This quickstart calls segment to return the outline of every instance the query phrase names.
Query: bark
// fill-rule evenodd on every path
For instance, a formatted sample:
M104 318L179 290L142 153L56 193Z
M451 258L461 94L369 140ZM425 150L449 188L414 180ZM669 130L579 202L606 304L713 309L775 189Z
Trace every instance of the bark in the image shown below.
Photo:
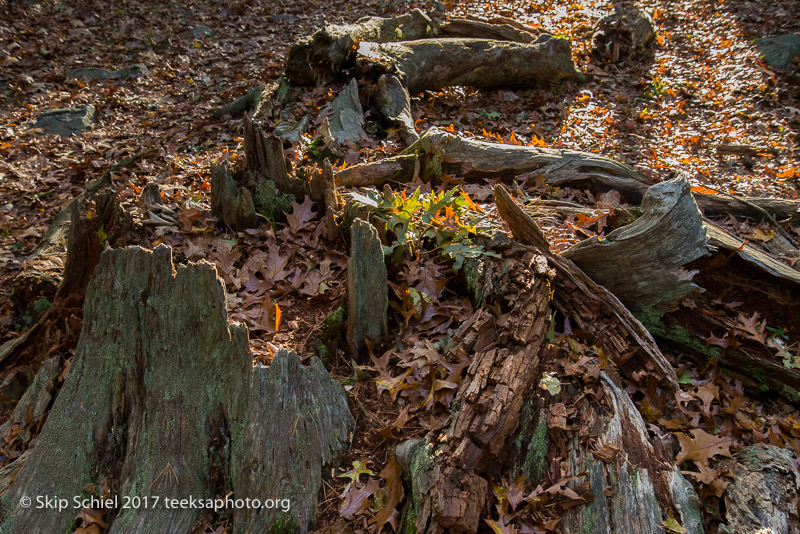
M727 523L720 526L720 532L726 534L742 532L769 532L785 534L795 534L800 532L800 517L797 500L800 493L800 475L795 465L791 451L770 445L756 444L743 450L736 456L736 460L730 467L733 479L729 485L725 496L726 512L725 516Z
M680 390L674 370L659 349L651 335L641 322L625 307L615 295L595 282L569 259L552 253L546 240L536 224L511 198L501 185L495 188L495 200L500 214L510 227L515 239L523 243L537 248L546 258L556 271L554 299L554 306L576 323L582 330L591 334L612 361L626 358L632 347L639 348L634 356L627 360L622 372L629 374L645 369L655 372L664 385L673 391Z
M300 532L308 530L322 482L323 467L344 444L351 421L344 394L318 361L302 368L295 354L279 353L268 368L252 366L245 326L228 324L223 284L210 264L173 266L170 248L162 246L151 252L135 247L105 252L87 292L84 326L71 369L34 450L3 499L3 532L71 532L76 512L71 501L74 496L119 496L120 502L108 512L109 532L189 532L201 512L196 508L165 508L164 498L223 498L233 490L233 498L291 499L291 510L234 511L234 532L266 531L280 514ZM67 510L21 508L20 496L55 495L71 499ZM123 497L159 496L158 506L121 509Z
M564 252L563 256L570 259L596 282L612 292L634 313L651 308L667 309L674 306L677 299L698 288L691 280L695 273L684 270L685 265L708 253L703 219L691 194L689 183L681 177L652 186L645 195L642 204L643 215L632 223L610 233L601 241L595 237L582 241Z
M483 20L472 18L451 18L440 23L436 28L438 37L463 38L479 38L503 41L509 41L521 43L531 43L536 40L537 34L519 24L504 20Z
M378 343L388 336L387 320L388 304L388 294L387 275L383 251L378 233L370 223L358 218L351 224L351 253L348 261L347 278L347 307L348 311L347 332L347 340L352 354L357 360L368 342Z
M641 415L617 381L601 370L600 377L603 390L612 407L611 414L599 407L597 402L583 398L579 401L572 427L581 429L582 436L590 436L595 439L575 438L568 441L567 476L579 476L573 484L577 487L587 483L594 497L591 503L566 510L559 526L566 532L578 532L612 534L640 533L659 534L664 532L662 521L669 514L675 516L688 534L700 534L704 532L697 497L691 486L661 448L654 445L648 437L648 431Z
M482 307L459 328L454 337L455 351L462 351L473 356L467 374L457 393L445 428L428 436L426 440L407 443L397 450L398 458L411 479L413 495L406 513L407 521L413 522L417 532L435 533L450 532L475 532L488 511L490 492L489 477L501 475L495 468L501 465L507 447L513 438L530 385L539 377L539 362L550 320L549 301L550 271L543 257L524 247L517 247L506 252L503 259L487 259L489 271L485 277L493 288L486 298L509 312L501 318Z

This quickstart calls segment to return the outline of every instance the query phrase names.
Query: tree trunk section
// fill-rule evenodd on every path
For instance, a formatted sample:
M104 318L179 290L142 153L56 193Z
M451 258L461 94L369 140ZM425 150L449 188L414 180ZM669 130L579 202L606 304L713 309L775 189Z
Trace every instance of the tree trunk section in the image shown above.
M492 292L485 297L505 311L500 318L485 308L481 308L459 328L454 337L455 350L471 355L472 363L451 407L451 414L443 430L431 433L425 441L415 441L398 448L399 461L410 475L413 492L410 507L406 512L407 521L414 523L417 532L436 533L475 533L489 508L490 488L489 477L501 475L495 468L502 464L503 457L517 427L529 387L539 376L539 359L550 322L549 297L551 272L545 259L529 249L517 247L506 252L501 260L487 259Z
M253 368L245 327L227 322L223 284L210 264L173 266L170 248L162 246L151 252L135 247L104 252L86 295L84 326L71 370L50 414L35 449L1 502L8 512L0 528L4 532L72 532L76 512L71 500L75 496L119 497L118 507L108 512L109 532L189 532L201 513L197 508L165 508L164 498L188 499L223 498L231 491L236 499L292 499L291 509L284 515L301 533L310 528L324 467L345 442L351 419L343 392L317 361L302 370L295 354L278 354L272 368ZM267 530L280 509L235 512L234 523L236 531ZM21 508L21 496L56 495L70 500L67 510ZM159 496L159 504L151 507L120 509L123 497ZM264 422L296 433L285 432L276 441ZM284 481L277 494L262 494L278 481ZM265 475L258 485L248 478L259 470Z

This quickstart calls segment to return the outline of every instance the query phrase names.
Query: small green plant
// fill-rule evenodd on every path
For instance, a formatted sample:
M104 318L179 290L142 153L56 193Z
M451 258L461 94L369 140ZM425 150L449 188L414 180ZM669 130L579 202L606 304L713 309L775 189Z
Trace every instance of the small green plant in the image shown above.
M386 229L397 237L389 246L384 247L384 253L392 256L393 261L398 261L406 251L416 257L428 256L439 257L443 256L453 261L453 270L460 270L465 259L483 255L496 256L481 245L475 244L472 239L481 231L489 230L491 226L488 219L467 194L456 187L447 191L424 194L418 187L410 197L404 192L398 195L390 194L382 196L373 190L354 195L356 199L372 206L375 212L386 220Z

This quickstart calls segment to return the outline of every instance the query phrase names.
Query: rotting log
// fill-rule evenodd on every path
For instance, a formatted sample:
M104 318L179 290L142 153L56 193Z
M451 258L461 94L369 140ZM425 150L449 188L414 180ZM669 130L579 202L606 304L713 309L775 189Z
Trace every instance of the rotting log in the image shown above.
M543 257L527 247L516 247L507 251L501 259L490 258L486 279L491 281L492 291L485 298L505 311L502 318L482 306L454 334L454 351L470 355L472 362L457 393L444 429L433 433L425 439L402 443L396 450L399 462L410 477L413 493L404 510L405 521L412 523L416 532L437 533L475 533L489 509L490 490L489 476L499 478L499 467L516 430L529 386L540 377L539 363L550 321L549 300L551 271Z
M770 445L757 444L744 449L737 454L734 462L729 462L727 466L733 478L727 489L725 497L726 510L725 517L727 524L720 525L719 532L725 534L752 532L794 533L800 531L800 515L798 511L798 496L800 496L800 476L791 451Z
M653 312L641 316L642 321L661 343L688 354L702 363L715 362L722 371L741 380L751 394L769 397L777 396L790 403L800 406L800 374L797 359L788 348L800 341L800 274L766 253L727 232L710 221L705 221L711 255L688 264L687 268L698 271L693 280L703 291L688 296L677 309L665 313ZM766 327L783 333L772 337Z
M400 155L373 162L354 165L336 173L337 183L349 187L382 186L387 183L407 183L419 177L424 180L436 180L444 173L470 180L494 176L510 178L522 174L531 173L545 177L548 184L555 186L590 186L596 193L616 189L629 203L638 204L652 184L645 176L627 165L597 154L568 150L501 144L460 137L442 130L433 128L424 132L418 141L410 146ZM693 192L697 204L706 216L730 215L760 218L762 209L778 218L800 217L800 201L754 197L741 197Z
M164 499L248 498L289 500L290 506L257 510L233 510L233 532L267 531L275 521L293 525L293 531L306 532L312 524L324 473L345 442L352 422L344 393L315 358L306 368L294 353L278 353L269 367L253 366L246 327L227 322L223 284L212 265L203 263L174 267L170 248L161 246L152 252L135 247L104 252L86 294L84 325L72 366L34 449L2 500L2 532L71 532L78 510L19 506L22 495L119 497L160 496L157 506L111 510L106 517L110 532L154 532L189 533L202 512L196 508L165 507Z
M692 281L693 272L687 271L684 266L708 253L703 219L691 194L689 184L683 176L651 186L641 204L642 216L630 224L611 232L600 241L597 237L586 239L563 252L562 256L570 259L596 282L612 292L634 313L653 307L667 309L675 305L677 299L698 288Z
M654 371L667 388L675 392L680 390L674 369L661 352L652 336L645 327L622 303L614 294L594 281L569 259L552 253L544 236L534 221L516 203L502 186L496 186L495 191L495 202L501 216L509 225L515 239L540 251L556 271L554 301L555 307L573 320L582 330L591 334L612 361L627 360L621 371L626 374L647 369ZM626 359L632 347L638 349L631 359Z
M582 429L580 435L569 440L565 476L578 478L571 483L575 488L587 484L594 499L589 503L566 510L559 526L565 532L616 534L638 533L649 534L664 533L663 522L670 514L675 517L688 534L700 534L704 532L699 508L700 502L691 485L679 471L663 449L649 439L645 422L625 391L616 380L601 370L599 376L606 401L612 407L611 414L595 400L582 396L574 410L574 418L567 424L567 419L560 417L562 410L553 410L555 417L550 419L553 431L564 432L566 427Z
M571 47L568 41L544 33L530 43L524 43L470 38L422 39L414 41L380 43L365 41L358 44L356 64L358 72L370 72L378 65L385 65L388 72L398 71L404 74L406 87L411 96L427 90L435 91L446 87L463 85L484 88L533 88L559 81L580 81L584 76L576 69L571 56Z
M305 85L314 85L335 80L342 71L354 65L353 51L359 42L385 42L420 39L434 36L435 25L428 15L417 8L405 14L389 18L367 17L349 25L327 25L310 36L298 41L291 46L284 74L292 84Z
M511 177L526 173L535 173L546 177L549 184L554 185L589 183L599 185L604 189L616 189L639 201L650 184L644 176L628 166L605 157L594 154L576 151L501 144L463 138L440 129L433 128L426 131L417 142L408 147L401 155L384 159L373 163L354 165L336 173L337 182L344 186L381 186L386 183L397 182L409 182L419 177L425 180L437 179L444 173L469 180L496 176Z
M490 482L511 481L522 475L532 487L553 484L558 480L548 480L548 441L569 434L565 478L578 477L572 484L579 495L581 504L564 512L560 527L566 531L596 534L636 532L659 533L664 519L675 514L691 534L703 532L696 497L690 485L668 459L665 452L650 441L644 421L617 379L600 372L604 399L581 395L573 423L559 427L559 418L570 394L545 398L539 387L550 316L550 293L564 290L557 282L561 275L536 248L497 240L492 249L499 256L483 258L483 274L473 278L475 300L480 306L453 336L453 352L470 355L471 362L443 429L433 430L424 438L400 443L394 451L409 480L413 492L403 512L404 525L419 532L477 532L484 518L491 517Z
M381 242L376 229L369 223L357 217L351 225L351 251L347 271L347 308L348 312L347 329L347 340L352 356L358 360L368 341L378 343L388 336L387 318L388 306L388 295L387 274Z
M12 300L18 311L22 311L31 303L40 298L52 299L62 280L65 255L64 243L67 239L71 218L72 205L92 201L97 194L105 190L111 183L111 173L127 167L152 153L153 149L147 149L122 160L89 184L82 192L63 207L55 217L42 238L26 259L20 272L12 282Z

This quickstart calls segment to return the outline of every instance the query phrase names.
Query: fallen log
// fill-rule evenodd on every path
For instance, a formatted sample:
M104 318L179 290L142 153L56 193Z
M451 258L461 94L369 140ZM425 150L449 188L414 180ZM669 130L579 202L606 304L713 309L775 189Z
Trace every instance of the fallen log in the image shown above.
M462 85L483 88L507 87L512 88L532 88L559 81L580 81L584 76L576 69L571 56L571 47L568 41L543 33L532 43L520 43L482 39L422 39L414 41L383 43L364 41L358 45L356 63L360 72L372 71L376 65L387 65L387 72L399 71L405 75L405 84L411 96L427 90L435 91L445 87Z
M631 347L638 347L637 353L626 364L622 372L626 374L648 368L652 369L669 389L676 391L680 390L674 369L661 352L648 330L622 303L614 294L594 281L569 259L552 253L544 236L534 221L516 203L502 186L496 186L495 191L495 202L501 216L509 225L515 239L540 251L556 271L554 301L555 307L576 322L582 330L591 334L612 361L623 357L629 353Z
M207 519L214 507L232 512L234 532L267 532L276 521L292 531L305 532L313 525L323 473L345 443L352 421L343 391L316 359L304 367L294 353L278 352L269 367L253 366L246 327L227 323L223 285L210 263L174 267L170 248L162 246L151 252L135 247L104 252L86 294L85 323L69 375L53 407L33 452L0 502L4 511L0 530L10 533L39 531L71 533L78 512L71 500L75 496L118 499L105 515L111 532L156 532L189 533L203 513ZM21 506L21 496L56 495L71 499L66 509ZM270 500L274 505L257 508L226 504L226 498ZM164 499L193 499L207 503L202 508L167 504ZM149 499L148 506L124 508L125 498Z
M544 176L549 184L555 186L587 186L597 192L615 189L630 203L639 204L651 184L645 176L627 165L597 154L566 150L502 144L461 137L438 129L430 129L400 155L373 162L351 166L336 173L337 183L349 187L382 186L387 183L406 183L418 178L428 181L437 179L444 173L470 180L499 175L508 178L527 173ZM706 216L726 215L762 217L762 209L778 218L800 217L800 201L752 197L741 197L693 192L697 204Z

